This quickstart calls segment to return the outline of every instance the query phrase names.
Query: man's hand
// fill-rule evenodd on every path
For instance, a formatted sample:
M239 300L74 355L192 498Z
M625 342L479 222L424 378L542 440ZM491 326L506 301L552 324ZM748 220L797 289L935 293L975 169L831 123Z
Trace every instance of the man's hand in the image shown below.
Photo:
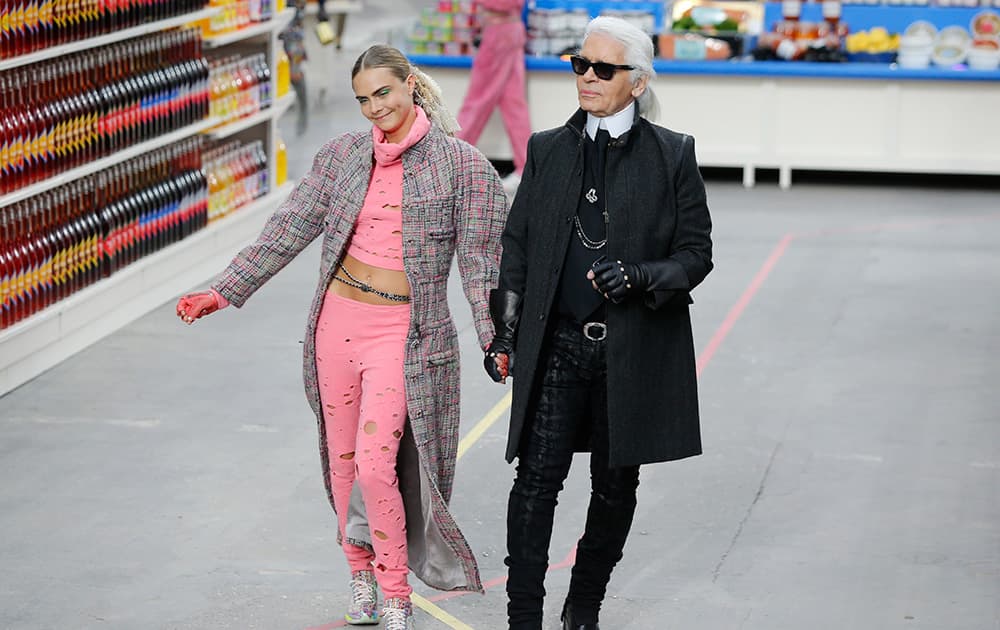
M621 302L630 295L644 291L648 283L646 276L643 272L641 265L606 260L595 264L586 276L592 281L593 287L611 301L616 304Z
M488 374L494 382L505 383L506 379L509 375L510 362L510 358L513 354L513 345L506 340L500 337L495 337L493 341L485 350L484 362L484 366Z
M176 307L177 315L186 323L190 325L193 321L218 310L219 306L218 302L214 294L210 291L205 291L185 295L178 300Z
M489 301L491 319L493 320L495 331L494 339L485 350L484 367L489 375L495 382L504 383L509 375L510 362L513 355L515 338L521 311L521 296L513 291L502 289L492 289Z

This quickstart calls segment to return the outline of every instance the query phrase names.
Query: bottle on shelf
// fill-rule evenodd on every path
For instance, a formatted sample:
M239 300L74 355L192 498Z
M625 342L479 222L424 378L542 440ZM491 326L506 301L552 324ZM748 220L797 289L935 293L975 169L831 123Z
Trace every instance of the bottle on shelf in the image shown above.
M287 148L283 139L279 135L276 140L275 163L275 177L276 185L280 187L287 181Z
M279 99L284 96L289 92L290 86L290 60L283 49L278 52L277 73L277 78L276 94Z

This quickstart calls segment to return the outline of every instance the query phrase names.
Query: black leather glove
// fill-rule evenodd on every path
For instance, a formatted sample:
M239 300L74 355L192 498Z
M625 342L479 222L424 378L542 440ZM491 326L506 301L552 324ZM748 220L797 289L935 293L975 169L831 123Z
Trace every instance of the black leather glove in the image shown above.
M640 275L639 265L617 261L609 261L605 260L595 264L592 268L594 276L593 281L598 291L614 303L620 303L629 295L644 291L648 283Z
M516 332L521 310L521 295L508 289L493 289L490 293L489 305L491 318L495 328L495 335L493 340L485 350L484 367L491 378L496 382L504 382L509 373L510 362L513 356Z
M599 291L616 304L621 302L627 297L652 290L687 290L688 281L682 267L673 260L665 259L638 263L624 263L620 261L602 261L594 264L592 268L594 276L593 281Z

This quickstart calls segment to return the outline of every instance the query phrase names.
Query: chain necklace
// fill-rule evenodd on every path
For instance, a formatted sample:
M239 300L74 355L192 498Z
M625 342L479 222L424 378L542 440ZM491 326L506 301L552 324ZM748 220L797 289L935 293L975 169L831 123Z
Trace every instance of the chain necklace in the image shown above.
M574 216L574 220L577 236L585 248L592 250L598 250L602 248L606 245L607 241L606 237L600 241L596 241L590 238L584 231L578 215Z
M605 225L605 238L601 240L597 241L589 237L584 230L578 214L574 216L575 231L580 241L584 247L590 250L598 250L604 247L607 242L607 227L609 222L609 218L606 205L608 201L604 200L605 210L602 212ZM584 198L591 204L595 206L600 199L595 188L591 187ZM594 160L588 160L588 167L594 182L600 181L599 173L597 172L596 165ZM606 152L606 143L603 147L601 143L597 143L598 151L602 150ZM603 131L607 134L606 130L602 129L597 132Z

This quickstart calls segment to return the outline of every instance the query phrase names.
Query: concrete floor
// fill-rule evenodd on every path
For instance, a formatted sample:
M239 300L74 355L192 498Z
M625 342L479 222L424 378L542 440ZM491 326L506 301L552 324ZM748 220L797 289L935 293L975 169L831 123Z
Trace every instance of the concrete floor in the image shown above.
M612 583L602 619L603 628L738 630L1000 630L1000 339L1000 213L996 186L977 182L799 182L788 192L768 183L745 191L732 176L707 183L715 227L716 269L696 292L693 313L700 360L705 456L644 468L634 532ZM314 422L300 388L300 341L319 257L313 246L239 310L225 311L187 328L175 318L171 302L0 399L0 627L4 629L204 629L323 630L340 626L348 577L319 473ZM503 536L505 497L514 471L502 461L506 417L499 418L460 460L452 509L478 555L488 594L445 597L417 583L417 593L434 602L418 611L418 628L504 629ZM364 124L346 90L349 65L378 25L408 17L394 2L368 2L365 16L349 21L345 51L319 50L310 71L333 82L304 137L296 137L294 112L283 120L295 177L307 168L318 145L332 134ZM562 496L551 557L546 627L557 628L570 554L582 527L587 499L586 461L581 456ZM483 375L468 309L454 276L451 297L463 348L463 432L468 432L508 391Z

